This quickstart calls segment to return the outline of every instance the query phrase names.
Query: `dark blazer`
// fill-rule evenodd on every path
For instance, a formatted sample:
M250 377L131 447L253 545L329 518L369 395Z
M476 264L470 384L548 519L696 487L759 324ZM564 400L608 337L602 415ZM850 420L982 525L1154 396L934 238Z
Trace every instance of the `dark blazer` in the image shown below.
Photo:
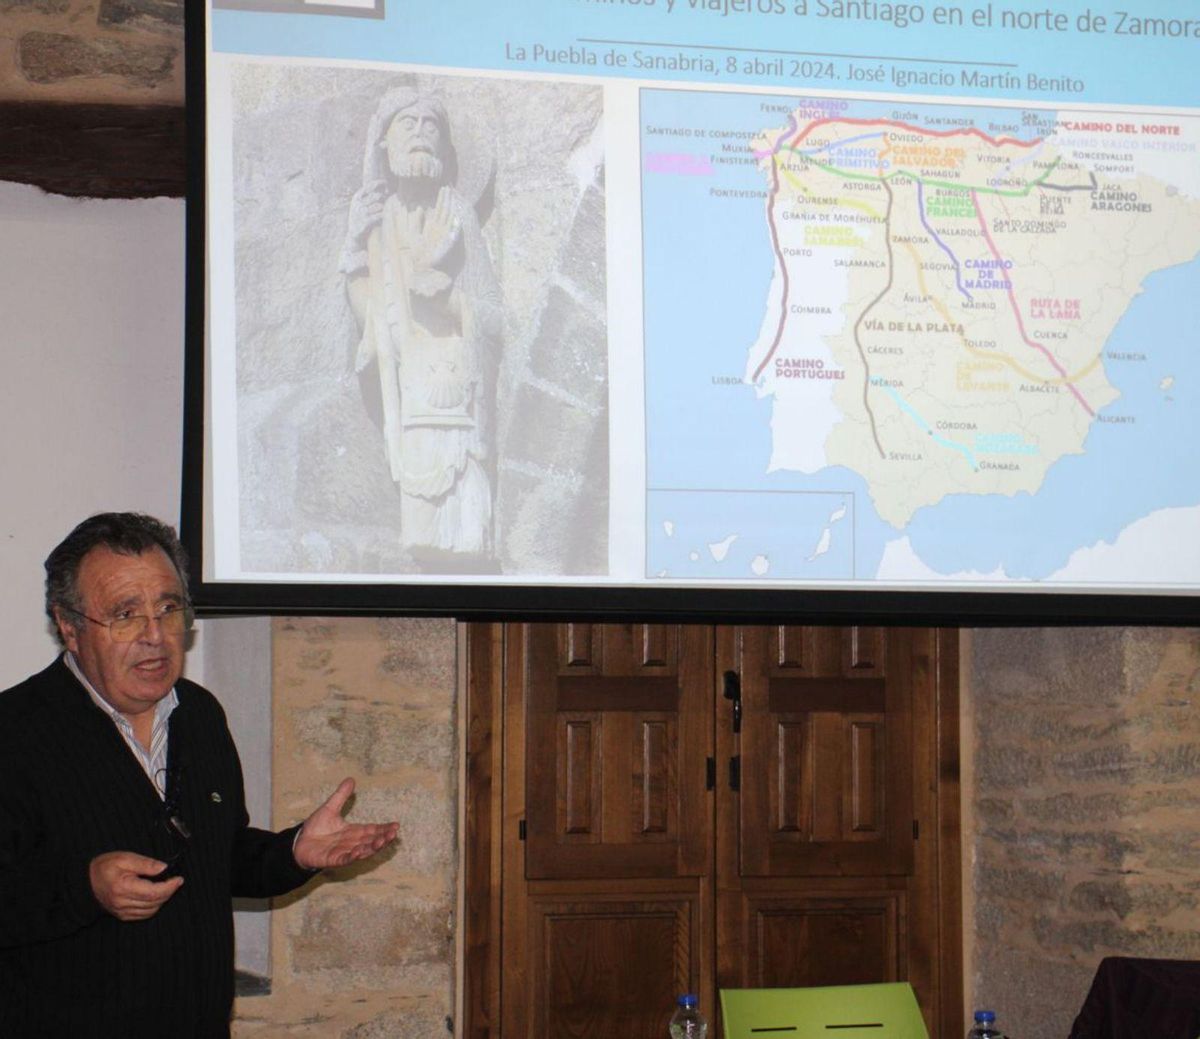
M291 850L296 828L275 834L248 826L240 763L220 704L204 689L182 678L176 685L179 703L169 722L169 757L181 815L191 834L181 860L186 882L149 921L121 922L102 910L92 895L88 874L89 861L106 851L127 850L165 859L175 848L164 822L164 803L114 726L61 660L0 695L0 1036L145 1039L210 1039L228 1036L233 992L233 941L231 896L267 897L293 890L312 875L296 865Z

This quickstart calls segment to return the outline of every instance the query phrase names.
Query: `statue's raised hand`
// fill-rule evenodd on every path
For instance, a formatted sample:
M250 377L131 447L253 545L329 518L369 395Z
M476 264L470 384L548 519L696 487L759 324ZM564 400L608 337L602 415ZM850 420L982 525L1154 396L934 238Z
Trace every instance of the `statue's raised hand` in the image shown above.
M452 283L451 277L437 268L458 239L461 228L461 219L456 210L451 189L444 185L439 191L434 206L422 209L413 209L406 212L407 227L406 237L409 244L413 291L428 296L449 288Z

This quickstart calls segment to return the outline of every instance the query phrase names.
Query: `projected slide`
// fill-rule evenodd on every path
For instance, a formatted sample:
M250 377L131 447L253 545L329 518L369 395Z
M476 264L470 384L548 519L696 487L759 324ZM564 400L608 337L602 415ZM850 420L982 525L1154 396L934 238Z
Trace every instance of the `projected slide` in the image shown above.
M1185 2L1138 4L885 3L874 0L543 0L511 4L390 0L375 5L219 4L209 12L207 163L210 581L929 590L1194 594L1200 587L1200 162L1199 18Z

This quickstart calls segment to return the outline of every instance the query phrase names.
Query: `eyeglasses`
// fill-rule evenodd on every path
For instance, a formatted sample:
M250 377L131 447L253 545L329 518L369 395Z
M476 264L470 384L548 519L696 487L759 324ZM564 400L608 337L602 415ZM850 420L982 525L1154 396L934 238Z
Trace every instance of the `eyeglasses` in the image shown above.
M145 635L152 620L157 621L163 633L170 635L178 635L190 630L194 622L194 611L191 605L167 604L151 617L143 614L136 614L118 617L108 621L99 620L71 607L64 607L66 611L93 623L107 628L113 641L119 643L135 642Z

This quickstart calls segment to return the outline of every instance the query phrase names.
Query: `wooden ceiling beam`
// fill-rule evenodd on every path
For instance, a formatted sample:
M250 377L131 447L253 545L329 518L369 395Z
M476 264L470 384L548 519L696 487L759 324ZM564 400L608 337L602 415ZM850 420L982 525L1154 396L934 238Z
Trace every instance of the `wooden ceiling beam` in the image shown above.
M32 102L0 102L0 181L32 184L52 193L73 197L112 198L184 197L186 184L186 154L185 109L181 106Z

